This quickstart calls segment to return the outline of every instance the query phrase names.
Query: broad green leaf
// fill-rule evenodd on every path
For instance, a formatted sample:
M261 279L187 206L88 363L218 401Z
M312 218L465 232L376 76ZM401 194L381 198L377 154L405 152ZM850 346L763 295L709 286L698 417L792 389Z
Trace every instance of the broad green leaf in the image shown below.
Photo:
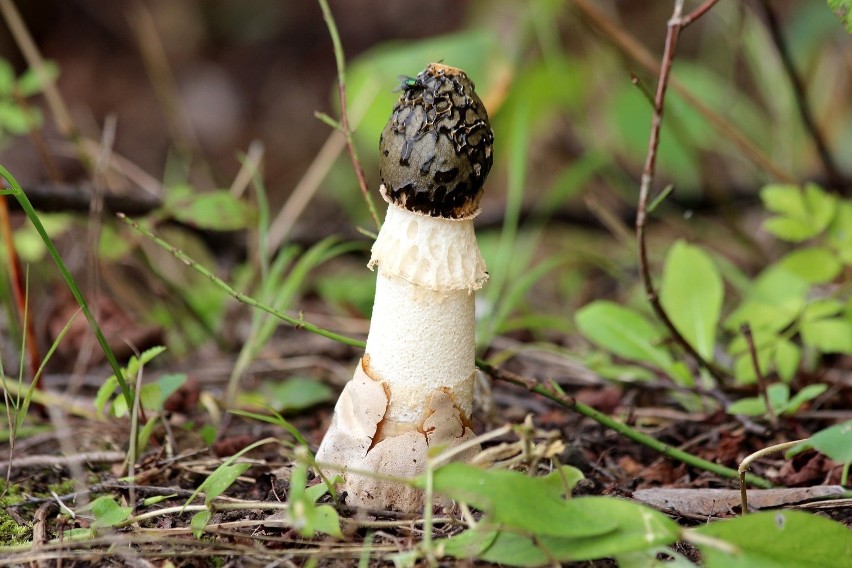
M91 502L90 506L95 519L94 523L92 523L92 528L110 527L127 519L132 511L132 508L120 506L111 496L102 496Z
M20 77L17 84L18 93L22 96L27 97L42 91L45 83L44 79L53 82L59 77L59 65L54 61L48 60L38 69L31 68L24 72Z
M489 470L461 463L451 463L436 469L433 473L433 489L455 500L467 503L486 513L491 523L496 523L539 534L576 537L597 535L613 530L616 523L577 503L577 499L564 499L565 487L561 476L552 474L546 477L531 477L519 472L506 470ZM416 479L415 484L423 489L427 483L425 475ZM569 473L573 468L562 470Z
M118 382L115 376L111 376L104 381L98 389L94 402L97 411L99 415L103 415L107 404L115 392L118 387ZM126 407L126 401L125 403L125 409Z
M824 429L818 432L806 440L789 451L787 455L791 456L812 448L824 454L834 461L841 463L848 463L852 462L852 420Z
M15 86L15 72L13 66L5 58L0 58L0 96L7 96L11 95Z
M847 33L848 34L852 34L852 0L826 0L829 7L840 21Z
M667 368L673 363L669 353L657 345L662 339L661 332L636 311L609 301L595 301L583 307L576 313L575 320L577 326L585 337L600 347L608 350L622 358L650 363L662 368Z
M765 414L767 410L763 396L755 396L741 399L729 405L726 411L730 414L738 414L750 416L760 416ZM767 386L767 395L775 413L781 413L786 409L789 401L789 386L784 383L775 383Z
M31 109L22 107L11 101L4 101L0 100L0 125L2 129L12 134L24 134L39 124L41 120L41 114L35 109Z
M167 373L158 378L156 382L159 385L161 398L153 408L161 409L168 398L183 386L188 379L186 373Z
M749 351L737 356L734 362L733 371L733 375L738 385L746 385L755 383L757 380L754 367L753 359ZM772 351L769 349L761 349L757 351L759 365L761 372L764 376L768 374Z
M802 339L805 344L815 348L824 353L840 353L847 354L852 353L852 321L842 318L828 318L815 321L806 321L802 323L801 328Z
M208 504L219 496L231 486L237 478L250 468L252 464L244 463L229 464L225 463L220 466L203 481L198 490L205 493L205 504Z
M730 404L726 409L729 414L734 415L757 416L761 416L766 413L766 407L762 397L750 397L741 399Z
M204 510L196 513L191 520L190 525L194 538L200 538L203 536L204 530L212 516L212 512L209 510Z
M838 276L842 269L842 264L836 253L826 247L816 246L793 251L782 258L777 264L803 280L812 284L821 284L830 282Z
M334 393L328 385L318 380L307 377L293 377L274 383L269 382L263 385L262 389L266 394L263 402L282 412L289 412L301 410L332 399Z
M801 315L803 321L825 319L840 314L844 309L844 303L832 298L822 298L809 303L805 307Z
M187 190L185 186L181 186L178 190L172 187L167 195L165 207L174 218L190 226L205 229L221 231L231 231L243 229L251 225L255 217L255 213L252 207L244 201L225 190L218 190L210 192L198 192Z
M720 540L719 544L696 539L694 543L701 549L706 568L818 568L852 566L852 533L843 525L820 516L799 511L772 511L751 514L728 520L711 523L697 529L690 529L704 537L709 537Z
M311 525L314 532L325 534L339 538L343 538L343 534L340 525L340 520L337 512L331 505L326 504L314 507L314 514Z
M840 260L847 265L852 265L852 201L844 200L839 203L835 219L830 228L828 235L828 241Z
M167 350L166 346L154 346L142 352L139 357L134 356L130 358L126 367L124 370L126 376L135 376L139 369Z
M765 270L756 278L752 287L747 293L744 301L725 321L725 328L737 331L743 323L749 323L754 334L761 330L778 331L785 328L797 318L804 306L811 285L782 267L773 265Z
M828 385L822 384L813 384L805 387L796 393L789 401L783 411L788 414L795 414L803 404L821 395L828 389Z
M835 213L837 203L837 199L816 185L809 183L802 188L790 185L770 185L761 190L761 196L767 209L780 215L764 221L764 229L782 239L793 242L800 242L815 237L827 228Z
M554 561L578 561L609 557L636 551L646 550L669 544L677 540L680 530L676 523L660 513L651 509L626 500L604 497L585 497L569 500L577 511L583 510L616 523L615 529L603 534L585 537L560 537L538 531L524 534L508 530L497 530L482 523L476 528L455 537L437 542L438 550L455 557L472 557L511 566L538 566L549 565ZM530 515L537 516L537 504L529 502Z
M780 378L789 384L796 375L801 359L801 349L795 344L787 339L782 339L777 342L774 358L776 370Z
M663 273L660 295L660 301L677 329L702 357L707 359L712 358L715 345L716 332L723 300L723 283L718 271L710 258L699 248L678 240L671 248L667 256Z

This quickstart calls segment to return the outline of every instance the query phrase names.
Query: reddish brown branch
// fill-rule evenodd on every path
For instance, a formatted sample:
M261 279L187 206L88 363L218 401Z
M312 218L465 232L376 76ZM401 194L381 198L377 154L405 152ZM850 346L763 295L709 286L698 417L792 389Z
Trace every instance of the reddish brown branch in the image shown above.
M7 201L4 195L0 199L0 225L7 254L7 261L10 277L10 285L14 298L21 327L23 333L29 360L30 373L34 380L41 365L41 356L39 352L31 317L24 317L28 312L24 278L21 273L19 259L14 245ZM41 413L44 409L38 404L36 407ZM41 384L37 383L35 388L42 390ZM21 367L25 362L21 361Z
M695 360L698 365L708 370L717 381L722 381L724 373L698 353L676 328L661 303L651 275L646 242L645 229L649 196L654 176L663 116L665 98L680 32L684 21L693 22L702 14L706 13L717 0L710 0L701 5L696 11L682 18L683 0L676 0L673 14L668 24L668 29L656 92L654 97L652 123L645 163L641 179L636 219L636 232L638 247L638 259L643 282L647 297L657 318L662 322L675 342L679 345Z
M766 409L773 427L777 427L778 423L778 417L773 406L768 394L768 389L765 378L760 368L758 355L750 325L747 322L741 325L741 331L744 337L748 347L760 394L764 401Z
M822 132L817 125L807 100L804 84L795 66L783 36L775 11L770 2L763 0L761 3L769 32L791 85L799 114L805 128L808 132L815 146L830 184L840 191L844 186L843 177L832 156Z

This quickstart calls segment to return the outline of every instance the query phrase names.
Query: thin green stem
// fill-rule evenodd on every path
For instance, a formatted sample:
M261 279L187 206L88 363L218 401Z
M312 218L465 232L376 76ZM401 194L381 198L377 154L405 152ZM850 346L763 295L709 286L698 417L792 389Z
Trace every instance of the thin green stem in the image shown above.
M378 229L382 226L368 188L365 175L353 141L348 119L346 100L345 58L337 27L331 11L326 0L318 0L332 40L337 68L338 90L340 109L339 131L343 134L360 187L371 216Z
M8 191L10 195L14 196L40 236L71 292L87 319L114 373L129 408L133 407L133 396L124 378L122 370L103 333L80 290L43 226L35 210L22 188L11 174L4 167L0 165L0 174L11 187Z
M296 327L350 346L363 348L366 344L364 341L348 337L319 327L306 321L301 317L294 317L273 308L256 300L245 294L236 290L185 253L154 234L122 213L116 215L130 226L170 253L189 267L206 277L230 295L239 301L266 312Z
M477 360L478 367L494 378L523 387L530 391L545 397L562 406L594 420L603 426L610 429L635 442L642 444L667 457L715 474L728 479L739 479L738 471L698 457L668 445L629 426L616 420L609 416L579 402L568 396L555 385L548 387L534 380L511 373L494 367L484 361ZM773 486L769 481L749 473L748 480L752 485L762 488L769 488Z

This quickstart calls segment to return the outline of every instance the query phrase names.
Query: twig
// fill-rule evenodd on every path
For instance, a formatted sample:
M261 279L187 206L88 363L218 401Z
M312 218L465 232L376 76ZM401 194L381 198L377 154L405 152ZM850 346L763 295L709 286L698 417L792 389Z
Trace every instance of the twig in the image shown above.
M769 454L783 451L807 440L798 440L796 441L788 442L771 446L758 451L750 455L743 459L737 471L739 476L742 505L742 515L748 514L748 507L746 485L747 472L752 462L760 458Z
M345 139L347 148L363 195L371 216L377 228L381 226L377 212L368 188L364 172L352 139L352 134L349 127L346 99L345 60L341 42L335 21L326 0L318 0L333 43L338 77L338 89L340 108L340 119L339 128Z
M686 340L673 323L661 303L650 272L645 234L649 195L655 171L656 161L663 115L665 97L680 31L684 20L682 16L683 0L676 0L673 14L669 22L661 68L654 100L654 108L646 158L641 180L635 225L638 247L638 255L639 265L647 298L656 316L668 330L674 341L678 344L702 367L708 370L718 382L722 382L725 373L714 364L706 359ZM702 13L706 12L715 0L699 7ZM691 22L697 18L691 14L686 17Z
M46 103L50 110L58 130L65 137L71 140L77 153L78 158L86 170L91 172L93 168L93 160L82 143L82 139L67 107L54 81L45 70L45 62L36 44L21 17L20 13L12 0L0 0L0 12L5 20L14 39L29 67L36 71L41 81Z
M755 164L780 181L794 183L796 178L782 169L756 144L742 133L738 127L724 116L716 112L675 80L671 80L671 86L677 93L718 131L729 139ZM583 16L612 42L613 46L631 60L644 68L650 73L657 74L660 70L657 61L644 45L608 17L595 2L588 0L573 0L572 4L581 11ZM705 3L683 19L691 23L697 18L692 15L705 13L715 1Z
M749 323L742 323L741 330L747 344L752 362L760 393L763 400L773 428L777 428L778 424L778 417L768 395L768 390L765 377L761 371L757 352L753 336L750 327Z
M843 188L844 180L829 150L822 132L816 124L807 97L802 79L796 69L787 45L782 34L775 10L769 1L762 0L761 3L770 35L781 60L784 69L791 84L797 108L804 126L810 135L815 145L827 177L830 183L839 190Z
M66 456L44 455L27 456L8 461L0 462L0 470L11 466L14 469L18 469L30 467L65 467L83 462L98 463L113 463L122 461L127 457L125 452L107 451L105 452L84 452Z

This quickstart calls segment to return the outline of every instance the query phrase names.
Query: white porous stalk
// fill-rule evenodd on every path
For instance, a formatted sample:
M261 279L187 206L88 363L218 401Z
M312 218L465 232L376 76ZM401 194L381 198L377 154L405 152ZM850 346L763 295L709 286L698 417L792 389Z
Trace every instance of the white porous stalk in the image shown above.
M375 300L365 354L336 405L334 418L316 456L320 464L336 464L325 472L332 476L342 470L349 504L414 512L423 506L423 493L404 485L356 471L410 478L425 471L429 447L441 445L449 449L475 437L470 427L475 369L474 293L488 278L473 230L473 217L455 220L414 213L390 203L385 221L374 244L369 267L378 269ZM479 450L475 446L457 457L464 461Z
M469 418L472 408L475 348L474 325L474 290L481 287L488 276L474 234L472 218L457 220L440 218L411 212L391 204L381 231L372 249L371 268L378 266L375 301L366 349L370 367L391 390L391 399L386 419L407 424L422 421L424 394L443 388L453 391L456 405Z

